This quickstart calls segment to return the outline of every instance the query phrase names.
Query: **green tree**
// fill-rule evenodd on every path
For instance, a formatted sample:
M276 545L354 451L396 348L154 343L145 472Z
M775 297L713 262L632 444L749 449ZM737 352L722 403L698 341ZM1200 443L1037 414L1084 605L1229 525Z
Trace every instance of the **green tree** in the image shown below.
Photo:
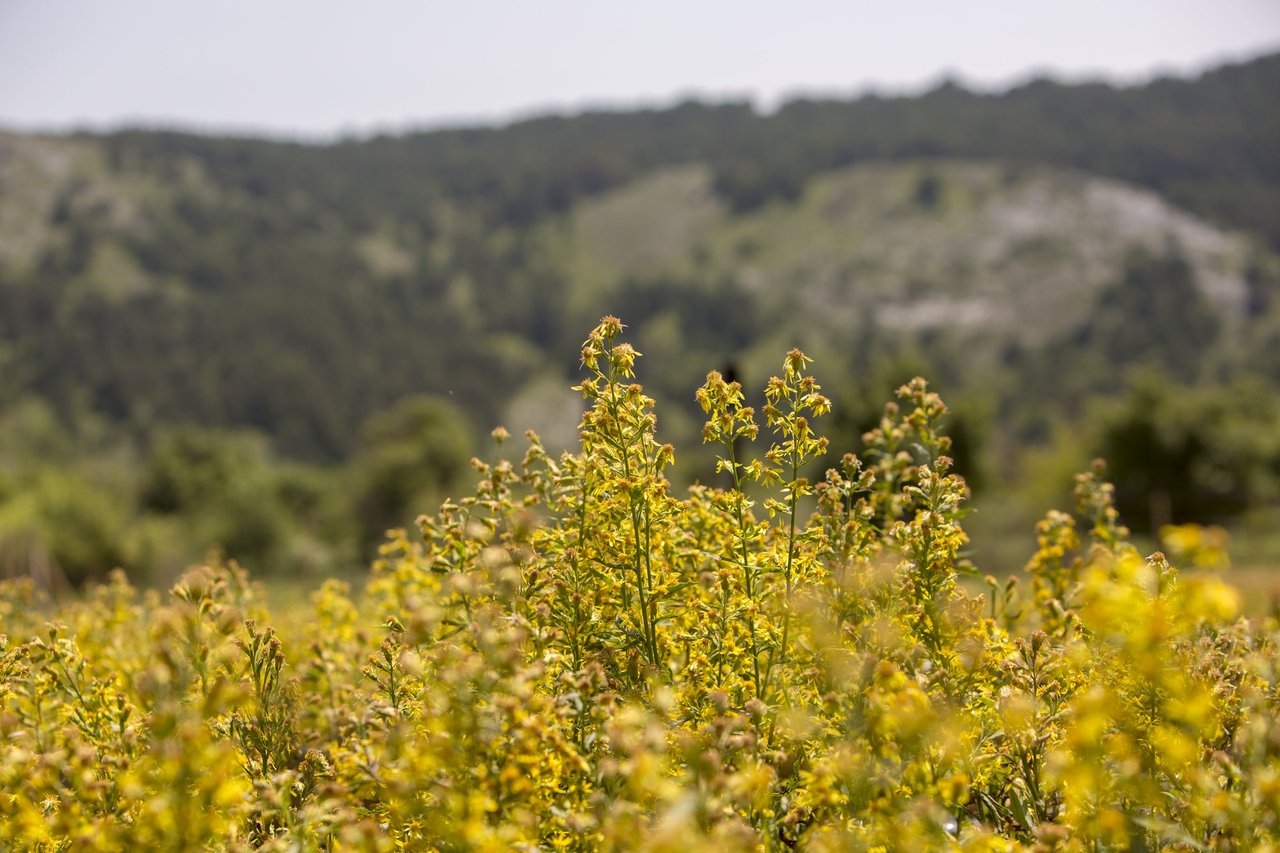
M356 482L354 515L359 525L361 546L367 549L380 541L388 528L406 525L419 513L432 511L448 489L456 485L467 470L472 451L469 424L459 409L444 398L427 395L415 395L402 400L389 410L370 416L362 429L363 447L352 463Z
M1125 397L1099 410L1094 451L1108 462L1108 476L1115 483L1118 509L1130 527L1151 532L1168 523L1227 521L1245 511L1280 498L1280 400L1273 385L1262 379L1246 377L1224 386L1193 388L1176 385L1164 374L1152 371L1138 375Z

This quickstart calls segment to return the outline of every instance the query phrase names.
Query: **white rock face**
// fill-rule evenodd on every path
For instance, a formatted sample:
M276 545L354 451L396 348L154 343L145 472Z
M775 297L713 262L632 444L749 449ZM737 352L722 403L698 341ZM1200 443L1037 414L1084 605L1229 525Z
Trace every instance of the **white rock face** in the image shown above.
M1245 236L1216 228L1146 190L1078 172L1048 167L1014 168L995 162L942 161L925 163L871 162L816 178L796 204L775 203L746 215L734 216L713 200L710 170L693 166L664 172L580 206L567 233L578 290L606 291L631 278L669 273L695 280L727 275L796 325L831 332L865 326L868 319L887 330L997 332L996 337L1030 343L1076 326L1091 308L1098 289L1118 279L1133 252L1180 253L1191 265L1198 288L1229 323L1242 318L1247 292L1244 274L1253 247ZM938 189L934 203L922 203L918 187L927 179Z

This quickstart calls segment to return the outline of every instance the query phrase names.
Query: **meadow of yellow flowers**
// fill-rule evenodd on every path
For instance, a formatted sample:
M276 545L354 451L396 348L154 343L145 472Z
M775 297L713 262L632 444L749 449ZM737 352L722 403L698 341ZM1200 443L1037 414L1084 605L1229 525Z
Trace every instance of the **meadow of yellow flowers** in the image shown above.
M815 424L830 408L799 350L788 354L755 413L738 386L712 373L697 394L728 488L698 487L674 496L663 474L675 451L658 442L652 403L632 376L637 355L608 317L584 342L582 450L553 459L532 434L522 463L476 461L478 489L387 544L362 594L330 580L306 603L268 612L257 589L234 564L192 570L166 595L136 592L122 577L52 610L20 583L0 591L0 849L29 850L962 850L1268 850L1280 839L1280 712L1276 622L1238 618L1236 592L1211 576L1178 574L1160 553L1144 558L1127 541L1099 471L1078 476L1076 514L1053 512L1042 521L1024 583L988 581L981 597L961 587L965 482L950 472L941 401L919 379L902 388L859 458L849 455L819 483L803 475L827 446ZM1178 531L1194 557L1197 532Z

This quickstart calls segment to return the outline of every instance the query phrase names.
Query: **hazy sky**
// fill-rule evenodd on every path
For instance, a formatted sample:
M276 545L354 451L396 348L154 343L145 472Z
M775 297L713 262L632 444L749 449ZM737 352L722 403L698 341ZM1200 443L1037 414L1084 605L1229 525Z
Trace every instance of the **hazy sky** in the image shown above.
M629 3L541 0L501 3L380 0L0 0L0 125L14 127L110 126L139 123L309 135L448 123L501 120L530 113L595 105L666 104L683 95L749 97L767 107L795 91L848 95L873 87L883 91L917 90L947 73L983 87L1008 84L1042 71L1072 79L1096 76L1135 81L1162 71L1186 72L1280 48L1280 0L1071 0L970 0L966 2L755 2L751 0L633 0Z

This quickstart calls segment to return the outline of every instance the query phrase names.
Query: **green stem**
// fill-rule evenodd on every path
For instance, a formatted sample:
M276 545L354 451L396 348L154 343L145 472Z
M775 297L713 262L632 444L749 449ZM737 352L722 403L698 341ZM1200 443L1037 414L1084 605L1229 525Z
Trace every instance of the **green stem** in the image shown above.
M741 564L743 572L744 586L746 594L753 604L757 603L754 586L754 574L750 564L745 507L745 498L740 469L737 462L733 436L726 441L728 449L734 483L735 507L738 527ZM754 613L749 613L748 621L753 673L753 685L756 697L763 701L762 691L763 687L759 663L759 650Z
M651 556L646 548L642 549L641 525L649 532L651 522L647 502L633 491L629 496L632 525L632 568L636 579L637 595L644 642L644 654L651 666L658 667L659 658L654 617L650 612L652 605L649 594L651 586ZM611 365L607 379L609 392L605 399L608 412L618 434L614 446L621 454L624 479L629 481L633 477L629 441L623 433L622 421L618 416L620 405L615 371Z
M799 435L792 434L791 466L789 486L789 502L788 506L789 524L786 562L784 568L785 595L783 605L783 626L781 642L776 656L771 655L766 671L764 687L766 691L772 675L775 662L785 666L788 661L788 650L791 619L791 604L793 585L793 572L796 549L796 519L799 496L797 492L798 474L801 462L799 443ZM798 392L792 402L792 424L799 411ZM762 696L762 701L768 700Z

